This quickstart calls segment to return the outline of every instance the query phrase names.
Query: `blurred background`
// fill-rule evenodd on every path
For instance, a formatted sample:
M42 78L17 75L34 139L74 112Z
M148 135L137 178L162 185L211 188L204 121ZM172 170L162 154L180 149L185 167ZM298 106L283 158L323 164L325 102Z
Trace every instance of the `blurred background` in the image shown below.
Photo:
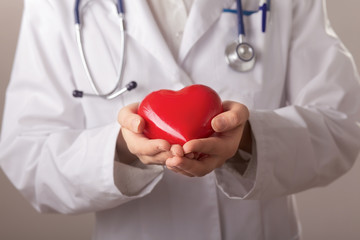
M324 188L319 188L306 191L297 195L297 200L300 218L302 222L304 240L360 240L360 161L357 162L351 171L332 184ZM18 240L22 239L33 240L50 239L54 240L73 239L82 240L91 239L92 229L95 221L92 214L74 216L46 215L38 214L23 198L11 184L0 169L0 240ZM0 7L0 98L0 124L2 117L5 91L10 77L20 24L23 4L22 0L0 0ZM327 0L328 13L333 27L346 46L352 53L360 70L360 26L360 16L357 11L360 7L360 0Z

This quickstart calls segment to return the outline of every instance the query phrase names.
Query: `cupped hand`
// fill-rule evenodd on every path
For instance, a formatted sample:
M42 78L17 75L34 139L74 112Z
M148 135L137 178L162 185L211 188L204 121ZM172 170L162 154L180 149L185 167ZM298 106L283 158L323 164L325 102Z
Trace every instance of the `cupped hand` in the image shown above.
M245 105L231 101L224 101L223 106L224 112L214 117L211 123L215 133L210 138L196 139L185 143L183 147L176 145L171 146L172 157L166 160L166 164L169 169L175 172L192 177L201 177L220 167L229 159L235 155L239 148L251 153L251 132L250 125L248 121L249 117L249 110Z
M135 155L142 163L147 164L151 164L164 165L166 160L172 156L170 150L171 146L166 140L156 139L148 139L143 133L144 128L145 124L145 120L137 114L137 111L139 103L135 103L127 106L121 109L118 115L118 121L121 126L121 130L119 134L117 144L117 148L118 154L120 161L127 162L134 160Z

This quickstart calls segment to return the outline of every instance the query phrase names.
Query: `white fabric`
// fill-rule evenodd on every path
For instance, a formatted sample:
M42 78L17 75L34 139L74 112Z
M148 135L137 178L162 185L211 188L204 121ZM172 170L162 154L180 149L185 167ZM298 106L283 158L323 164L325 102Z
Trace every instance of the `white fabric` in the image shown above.
M291 194L311 188L328 184L349 170L357 157L359 149L360 92L357 73L351 56L329 28L322 0L272 0L272 12L266 35L261 32L261 13L246 17L247 38L255 47L258 61L253 71L245 73L234 72L224 62L224 50L226 45L236 39L236 15L222 12L223 8L235 7L233 0L195 0L190 11L176 60L166 44L145 0L125 0L127 25L127 39L126 62L123 85L134 79L140 84L137 89L111 101L95 98L74 99L70 93L75 89L91 92L77 50L73 29L73 0L26 0L23 21L12 77L7 93L0 147L0 159L1 167L13 183L38 211L67 213L96 212L96 225L94 239L108 240L117 239L231 239L298 239L299 233ZM161 169L157 172L141 170L143 166L114 165L115 144L119 129L116 119L119 109L123 106L140 100L151 91L165 88L178 89L193 83L205 84L216 90L223 100L234 100L246 104L251 111L250 120L257 148L253 154L255 172L241 176L229 163L202 178L190 178ZM120 55L119 43L120 35L118 18L112 0L83 0L82 11L84 42L87 57L96 82L104 92L111 89L116 82ZM117 175L116 182L130 182L123 193L116 186L113 173L120 169L124 174ZM127 174L127 170L139 166L138 176ZM133 178L143 179L143 183L130 184Z
M177 58L182 38L183 33L188 15L190 9L193 1L194 0L147 0L151 10L162 33L164 38L173 54L175 58Z

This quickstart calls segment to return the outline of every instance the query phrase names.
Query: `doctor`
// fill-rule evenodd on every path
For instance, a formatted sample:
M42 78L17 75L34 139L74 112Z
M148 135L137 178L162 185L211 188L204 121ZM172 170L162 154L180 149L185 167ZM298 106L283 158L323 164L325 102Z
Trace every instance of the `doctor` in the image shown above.
M121 87L133 80L138 82L137 88L112 100L95 97L73 98L71 91L77 88L89 93L93 92L84 70L73 30L73 0L54 1L26 0L22 27L11 81L8 88L1 138L0 155L1 167L13 183L38 211L69 214L96 212L94 239L108 240L117 239L204 239L209 240L230 239L300 239L300 235L293 194L310 188L327 185L349 170L357 157L360 147L360 92L358 75L352 58L332 30L327 19L324 1L312 0L272 1L264 34L262 10L245 17L246 39L256 50L256 63L251 70L241 73L235 71L226 63L224 55L227 45L237 40L237 15L232 12L236 7L235 0L154 1L150 0L124 1L126 12L126 47L124 52L120 47L122 36L118 15L113 0L82 0L80 6L83 47L95 85L103 92L108 92L117 84L122 53L125 59L121 83ZM190 141L182 147L159 140L149 140L142 135L143 121L136 113L137 104L150 92L161 89L179 89L194 83L208 85L218 92L224 102L224 113L213 119L212 126L220 135L204 140ZM243 0L242 7L247 11L258 9L259 1ZM206 164L196 162L194 152L207 153Z

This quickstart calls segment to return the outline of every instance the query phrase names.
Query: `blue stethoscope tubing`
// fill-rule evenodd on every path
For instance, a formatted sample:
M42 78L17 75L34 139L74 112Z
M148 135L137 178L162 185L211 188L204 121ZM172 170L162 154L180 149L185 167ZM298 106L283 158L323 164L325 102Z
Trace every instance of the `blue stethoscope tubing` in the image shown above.
M241 0L236 0L237 4L237 9L238 25L238 35L245 35L245 30L243 17L244 15L243 13L242 4Z
M86 74L88 81L92 88L94 93L86 93L82 91L76 90L73 91L73 97L80 97L86 96L95 97L99 97L110 100L115 98L127 91L129 91L137 87L137 83L133 81L129 83L122 89L121 86L124 64L126 39L125 18L125 14L123 0L117 0L116 7L120 21L121 41L121 57L118 81L113 89L107 93L102 93L96 85L89 69L84 50L81 27L82 28L80 12L80 6L81 0L75 0L74 14L75 18L75 26L76 40L82 64ZM249 44L245 42L245 36L244 15L249 15L258 11L249 12L242 9L242 4L241 0L236 0L237 6L236 11L229 9L224 9L223 12L232 12L237 14L238 34L238 39L226 47L225 54L226 58L225 59L229 66L234 70L240 72L245 72L253 69L256 60L254 48ZM262 12L262 32L266 32L267 13L270 9L270 0L262 0L258 10Z
M80 4L81 0L76 0L75 3L74 12L75 18L75 22L76 24L80 24ZM117 0L117 6L116 4L118 14L120 15L120 14L124 15L124 11L123 2L122 0Z
M259 9L255 11L249 11L243 10L242 13L238 12L238 10L236 9L232 9L224 8L223 11L224 12L237 14L238 16L238 21L242 21L243 23L243 16L242 18L242 20L239 20L239 18L242 16L240 15L245 16L249 16L260 11L262 12L262 32L264 33L266 32L267 24L267 19L268 13L270 10L271 0L266 0L261 2L263 3L259 5ZM245 29L243 24L242 29Z

